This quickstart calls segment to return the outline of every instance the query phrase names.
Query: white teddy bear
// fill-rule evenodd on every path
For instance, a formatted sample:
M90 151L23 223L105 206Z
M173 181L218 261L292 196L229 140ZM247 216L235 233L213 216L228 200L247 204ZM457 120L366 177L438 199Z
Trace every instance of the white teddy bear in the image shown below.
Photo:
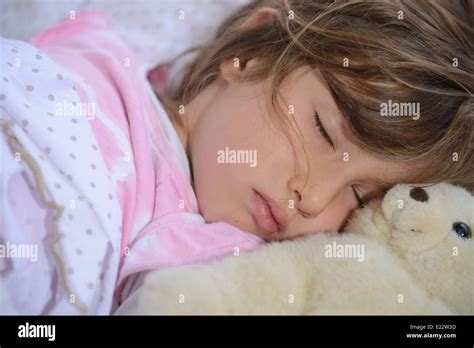
M146 278L138 299L138 314L474 314L474 242L471 238L474 224L474 197L462 187L443 183L423 188L401 185L394 186L382 199L373 200L353 214L345 229L346 233L324 233L287 241L270 243L257 250L205 264L174 267L151 272Z

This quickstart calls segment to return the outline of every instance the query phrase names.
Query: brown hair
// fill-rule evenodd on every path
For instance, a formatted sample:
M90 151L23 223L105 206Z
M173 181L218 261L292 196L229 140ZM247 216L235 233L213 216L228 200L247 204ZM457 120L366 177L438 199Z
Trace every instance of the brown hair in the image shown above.
M197 49L198 55L187 67L184 77L175 90L168 90L165 95L174 105L187 104L220 75L219 62L236 57L243 63L257 55L261 63L249 71L243 80L250 81L268 79L271 86L273 107L277 105L278 89L285 77L299 67L308 66L319 69L329 85L337 103L351 126L351 131L359 146L373 154L391 161L405 161L409 163L424 163L424 170L414 171L413 176L416 183L434 183L446 181L463 186L474 193L474 164L473 151L474 109L473 105L474 75L473 17L472 4L467 1L323 1L319 0L303 1L292 0L280 1L263 0L252 2L237 11L222 23L213 39ZM420 118L416 121L409 117L381 117L381 105L389 100L401 103L420 103ZM243 28L242 23L260 7L271 7L279 13L276 19L253 28Z

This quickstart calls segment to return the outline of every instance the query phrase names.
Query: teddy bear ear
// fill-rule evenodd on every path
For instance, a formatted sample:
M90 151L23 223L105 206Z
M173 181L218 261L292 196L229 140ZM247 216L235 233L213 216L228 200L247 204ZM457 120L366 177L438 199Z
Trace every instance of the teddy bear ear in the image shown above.
M429 197L428 193L422 188L420 187L415 187L410 190L410 197L416 201L423 202L424 202L428 201Z

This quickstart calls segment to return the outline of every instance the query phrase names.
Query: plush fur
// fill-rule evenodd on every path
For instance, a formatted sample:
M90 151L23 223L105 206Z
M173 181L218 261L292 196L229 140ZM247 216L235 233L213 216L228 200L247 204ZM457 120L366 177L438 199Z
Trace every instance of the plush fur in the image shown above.
M474 263L474 241L469 237L474 225L474 197L462 188L444 183L421 189L406 185L397 185L388 192L383 199L373 200L354 213L342 234L326 233L308 236L291 241L269 243L257 250L205 264L174 267L151 272L145 280L138 302L139 314L196 314L474 314ZM458 234L452 224L461 222L466 225L458 227ZM343 258L338 256L337 251L347 248ZM348 251L361 250L365 252L357 255Z

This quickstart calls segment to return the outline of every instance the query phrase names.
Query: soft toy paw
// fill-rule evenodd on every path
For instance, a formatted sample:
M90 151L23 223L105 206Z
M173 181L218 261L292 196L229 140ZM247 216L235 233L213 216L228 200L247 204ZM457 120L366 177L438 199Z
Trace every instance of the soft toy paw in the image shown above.
M269 243L257 250L205 264L174 267L151 272L146 278L138 300L138 314L392 314L474 314L474 265L473 261L474 242L471 238L474 225L474 197L463 188L444 183L423 188L401 185L394 186L383 199L373 200L353 214L342 234L326 233L308 236L291 241Z

